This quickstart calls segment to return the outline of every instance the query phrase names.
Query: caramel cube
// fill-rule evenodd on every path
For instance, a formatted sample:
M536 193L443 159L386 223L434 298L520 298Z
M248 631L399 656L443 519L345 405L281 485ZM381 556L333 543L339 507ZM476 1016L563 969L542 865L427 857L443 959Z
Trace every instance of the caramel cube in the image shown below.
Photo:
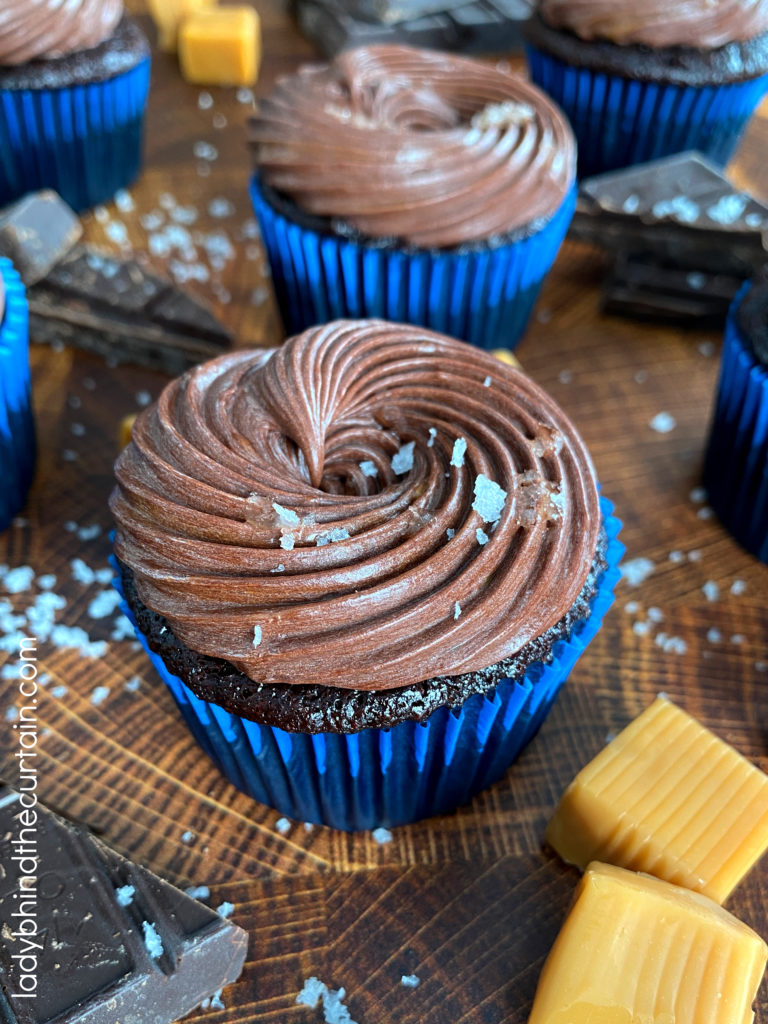
M137 418L137 414L129 414L122 419L119 430L119 443L121 448L127 447L131 440L133 426Z
M529 1024L750 1024L754 1018L752 1006L766 963L768 947L756 933L707 897L652 877L609 865L591 863L579 884L573 906L542 969Z
M177 49L179 28L185 19L198 11L215 7L218 0L148 0L149 11L157 29L158 35L158 44L161 50L175 53Z
M565 861L584 868L589 861L598 860L649 873L707 895L721 904L768 847L768 777L722 740L668 700L661 696L597 755L568 786L546 830L546 840Z
M183 21L179 36L179 56L183 75L188 82L203 85L253 85L257 79L261 54L260 23L256 10L245 5L198 12Z

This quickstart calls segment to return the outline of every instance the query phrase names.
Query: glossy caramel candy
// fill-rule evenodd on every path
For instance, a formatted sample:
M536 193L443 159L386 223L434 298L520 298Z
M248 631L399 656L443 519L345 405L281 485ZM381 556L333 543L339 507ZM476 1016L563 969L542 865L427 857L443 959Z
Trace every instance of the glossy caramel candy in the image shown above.
M184 20L179 32L179 56L182 72L187 81L201 85L226 85L249 86L254 84L258 76L261 53L260 21L255 10L247 5L200 11Z
M667 699L660 697L596 756L568 786L546 831L546 840L564 860L584 868L589 861L598 860L649 873L723 902L768 847L768 777L740 754Z
M752 1024L752 1006L765 967L768 947L756 933L707 897L653 877L610 865L591 863L579 884L573 905L542 970L529 1024Z

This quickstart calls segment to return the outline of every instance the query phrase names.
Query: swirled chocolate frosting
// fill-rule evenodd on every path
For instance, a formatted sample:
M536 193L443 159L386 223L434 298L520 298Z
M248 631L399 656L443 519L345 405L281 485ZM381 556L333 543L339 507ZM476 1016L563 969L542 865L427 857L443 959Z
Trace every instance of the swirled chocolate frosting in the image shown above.
M13 66L36 60L60 57L97 46L114 32L123 14L123 0L1 0L0 5L0 66Z
M657 48L679 46L706 49L721 47L730 42L748 40L768 31L768 0L680 0L672 4L666 0L554 0L540 0L539 11L545 22L553 27L566 29L586 40L606 39L618 44L643 44Z
M594 560L601 520L594 474L585 447L561 409L527 377L468 345L419 328L376 321L340 321L303 332L272 354L243 350L203 364L167 386L156 404L138 416L130 444L118 458L111 507L117 523L115 553L134 573L138 596L146 606L166 618L176 636L194 651L228 661L254 680L267 683L321 684L359 690L386 690L441 675L476 671L512 655L561 620L579 595Z
M265 181L309 213L345 222L368 238L396 238L420 247L448 247L504 235L556 212L573 183L575 172L575 143L564 116L542 92L518 76L488 64L461 57L406 47L381 45L345 51L328 64L304 66L296 73L279 79L271 95L261 101L249 132L258 169Z

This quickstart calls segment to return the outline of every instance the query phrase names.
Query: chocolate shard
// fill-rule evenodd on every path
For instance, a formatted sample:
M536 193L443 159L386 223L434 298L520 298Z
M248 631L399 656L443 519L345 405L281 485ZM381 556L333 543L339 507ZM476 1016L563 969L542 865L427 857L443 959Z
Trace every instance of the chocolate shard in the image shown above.
M590 242L608 250L652 255L669 266L698 271L724 274L746 279L768 259L768 207L734 186L721 171L699 153L687 152L585 180L581 185L570 237Z
M57 263L66 256L82 235L82 226L78 217L62 199L51 189L30 194L0 212L0 255L10 258L26 286L32 285L44 278Z
M244 931L148 871L122 857L88 832L25 798L26 808L20 803L20 794L0 785L0 1003L0 1021L9 1024L171 1024L239 976L246 956L247 936Z
M44 278L28 290L30 314L30 334L33 341L47 343L63 342L98 353L120 362L137 363L178 376L191 366L221 354L231 343L231 334L214 316L211 311L167 280L146 271L137 260L112 257L88 246L77 245Z
M742 282L741 278L698 270L686 270L667 263L650 260L643 255L618 254L611 271L604 281L601 295L602 307L605 312L637 319L662 320L675 323L696 325L700 327L716 327L724 323L729 307Z

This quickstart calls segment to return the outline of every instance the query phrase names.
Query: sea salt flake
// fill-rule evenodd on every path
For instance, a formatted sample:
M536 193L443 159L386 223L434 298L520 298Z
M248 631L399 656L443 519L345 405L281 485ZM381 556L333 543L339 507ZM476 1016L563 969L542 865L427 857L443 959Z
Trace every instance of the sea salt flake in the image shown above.
M285 817L280 817L275 824L277 831L281 834L287 834L290 830L291 826L291 822Z
M492 382L492 377L488 376L484 379L483 384L483 386L486 387L490 387L490 386Z
M115 889L116 899L119 906L126 907L132 903L135 892L134 886L130 885L125 885Z
M17 594L29 589L35 576L34 570L28 566L21 566L7 572L4 577L3 582L5 589L12 594Z
M198 97L198 107L202 110L208 110L213 106L214 102L212 95L206 91L202 91Z
M455 535L455 529L451 528L447 528L446 531L446 535L449 540L452 539Z
M272 573L281 573L285 571L285 564L281 563L269 571Z
M650 631L651 627L648 622L637 621L633 623L633 631L636 635L641 636L647 635Z
M464 465L464 458L467 448L467 442L465 438L461 437L455 440L450 464L458 469Z
M181 836L181 841L186 844L191 843L195 838L195 833L187 829Z
M707 520L713 517L714 511L711 507L707 506L703 506L697 510L697 517L701 520Z
M408 472L412 469L414 462L414 454L415 442L411 441L401 446L397 452L392 456L391 463L392 471L397 475L402 475Z
M216 908L216 912L223 918L228 918L234 912L235 908L232 902L224 901Z
M188 887L184 890L186 894L192 898L192 899L201 900L207 899L210 895L210 890L208 886L202 885Z
M736 579L731 586L730 591L734 596L738 596L742 594L746 591L747 587L746 581L742 579Z
M401 983L404 987L411 988L416 988L420 983L420 978L414 974L409 975L402 975L401 979Z
M350 539L350 533L344 528L334 528L329 531L325 531L317 536L316 541L316 546L323 546L345 540Z
M454 605L454 610L453 617L455 621L461 616L461 609L460 604L457 600Z
M686 196L680 195L668 200L661 200L652 206L652 213L655 218L659 219L670 217L684 224L690 224L695 222L699 216L700 211L699 206Z
M91 695L90 701L92 705L97 706L102 704L110 694L110 688L102 685L95 688Z
M476 528L476 538L479 545L483 546L488 543L489 539L488 535L480 528Z
M121 596L113 587L100 593L89 602L87 613L91 618L98 619L102 619L112 614L119 605L121 600Z
M437 434L436 428L430 426L429 431L429 439L426 446L430 448L434 446L434 442Z
M639 209L640 203L640 197L634 193L626 197L626 198L622 204L622 211L628 214L634 214Z
M705 488L701 487L697 487L690 490L689 497L692 502L699 504L703 503L706 499L707 495Z
M501 488L499 484L480 473L475 480L474 489L474 500L471 508L480 515L485 523L494 523L498 521L502 513L507 496L507 492Z
M709 358L713 356L716 350L715 344L711 341L702 341L697 345L698 350L702 356Z
M376 464L369 460L364 461L360 462L359 466L364 476L372 478L378 475Z
M276 512L281 525L290 526L298 526L300 521L297 511L284 507L276 502L272 502L272 507Z
M223 219L232 216L235 211L235 206L229 199L222 197L216 197L209 202L208 207L208 212L210 216L216 219Z
M659 623L664 620L664 615L662 611L657 607L651 606L647 611L647 617L650 621L655 623Z
M747 638L742 634L733 634L730 639L731 644L739 645L743 644Z
M649 423L650 428L658 433L665 434L674 430L677 424L675 419L669 412L660 412L653 417Z
M197 159L211 162L218 158L218 150L214 146L207 142L203 141L199 141L194 144L193 151L194 155Z
M708 601L715 602L719 599L720 593L719 585L715 581L709 580L703 584L701 589Z
M722 196L717 203L707 209L706 214L709 219L717 223L725 225L735 223L743 214L748 202L748 197L742 194Z
M674 550L670 552L668 557L670 562L677 563L684 561L685 557L684 553L678 550Z
M644 557L641 557L623 562L620 566L621 575L630 586L638 586L650 576L655 567L653 561Z
M116 206L119 211L125 213L132 212L135 208L135 204L130 192L124 189L120 189L115 193L114 200Z
M285 550L293 550L295 545L295 537L293 533L288 533L281 536L280 541L280 547Z
M253 628L253 639L252 643L254 648L258 647L262 641L262 627L256 624Z
M393 837L392 832L385 828L382 827L372 830L372 837L376 843L381 845L390 843Z
M130 692L137 692L139 689L141 684L141 680L139 676L135 675L124 684L124 688Z
M707 632L706 637L707 641L711 643L718 643L722 641L722 634L720 630L715 628L710 628Z
M164 951L161 939L155 927L151 922L143 921L142 926L144 937L144 944L148 954L153 959L158 959L162 956Z
M635 601L630 601L625 604L624 610L627 614L632 615L637 614L640 610L640 606L639 602Z

